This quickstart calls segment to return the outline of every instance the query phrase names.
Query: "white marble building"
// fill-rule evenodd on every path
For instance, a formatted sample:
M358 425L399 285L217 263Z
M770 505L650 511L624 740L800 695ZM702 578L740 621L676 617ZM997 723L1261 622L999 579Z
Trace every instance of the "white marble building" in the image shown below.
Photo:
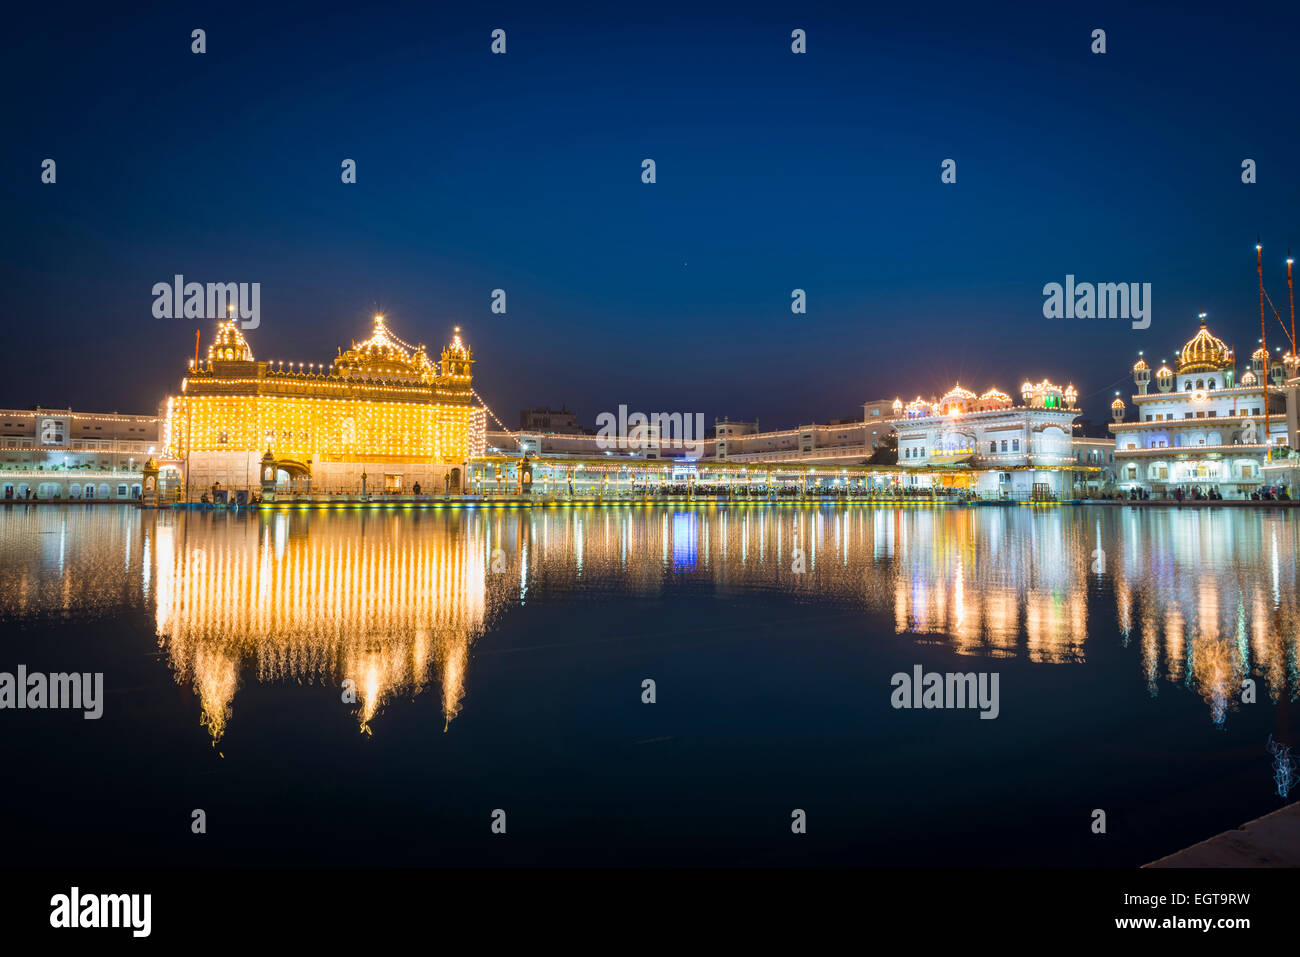
M1132 371L1138 392L1130 398L1134 408L1131 414L1121 397L1112 403L1117 483L1121 490L1138 488L1158 497L1182 488L1185 493L1215 491L1226 499L1242 499L1265 482L1262 471L1270 445L1275 449L1288 446L1287 365L1294 364L1290 354L1268 355L1261 346L1251 357L1249 366L1238 378L1234 351L1221 339L1211 334L1203 320L1199 332L1181 348L1173 369L1164 363L1154 372L1140 355Z
M1022 405L994 387L979 396L957 385L938 400L895 401L892 423L898 433L898 465L906 472L908 484L921 487L940 484L964 486L985 498L1047 499L1071 497L1079 461L1072 443L1077 393L1072 385L1061 388L1044 379L1038 383L1025 382L1021 387Z

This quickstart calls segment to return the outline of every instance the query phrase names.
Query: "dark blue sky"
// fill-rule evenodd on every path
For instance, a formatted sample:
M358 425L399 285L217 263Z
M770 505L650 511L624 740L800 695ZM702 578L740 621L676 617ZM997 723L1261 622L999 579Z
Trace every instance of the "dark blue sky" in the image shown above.
M952 383L1014 390L1025 377L1073 380L1097 420L1139 349L1166 358L1195 331L1197 311L1240 350L1259 337L1253 240L1263 233L1267 287L1285 314L1284 250L1300 246L1294 7L1258 4L1229 18L1227 6L1072 4L596 4L542 10L543 5L167 5L125 14L106 6L25 5L5 38L0 254L7 364L0 405L148 410L175 385L193 345L195 321L153 319L151 286L179 272L196 281L260 281L263 325L249 336L258 357L321 362L368 329L376 300L403 338L439 346L458 323L477 354L476 387L512 427L523 405L568 403L590 424L600 410L697 411L782 425L855 413L864 399L944 392ZM1153 283L1153 325L1143 332L1120 320L1044 320L1042 286L1070 273L1089 281ZM507 29L508 54L491 56L489 33ZM808 290L808 315L790 313L790 291ZM790 53L790 30L807 30L809 53ZM40 162L57 159L58 184L40 184ZM344 157L358 161L357 185L339 182ZM190 54L190 31L206 29L208 53ZM1241 184L1242 159L1258 161L1258 184ZM508 292L508 314L489 312L494 287ZM1090 32L1107 30L1107 54L1090 54ZM957 184L939 182L944 158L957 160ZM644 157L657 160L658 183L640 182Z

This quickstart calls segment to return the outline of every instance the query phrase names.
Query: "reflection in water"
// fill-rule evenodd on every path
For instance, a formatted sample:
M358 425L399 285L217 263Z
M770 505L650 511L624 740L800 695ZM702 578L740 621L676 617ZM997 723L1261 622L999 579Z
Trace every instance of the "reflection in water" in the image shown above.
M411 516L394 512L343 518L279 512L251 520L160 522L156 528L157 576L155 599L157 628L180 680L192 680L214 741L224 732L242 665L250 663L259 682L294 680L337 685L357 703L361 728L366 732L384 702L396 694L419 695L435 671L442 690L442 709L446 723L460 710L470 645L485 627L488 608L486 528L476 523L464 529L455 520L424 522L413 536Z
M119 614L123 607L148 608L177 680L194 688L214 743L226 729L241 678L270 683L292 681L355 689L357 723L367 733L386 702L439 686L444 725L461 710L473 644L503 611L541 601L607 600L624 595L670 598L683 590L730 597L764 595L862 610L865 641L882 624L967 655L1069 664L1087 661L1090 624L1096 641L1110 640L1110 616L1090 623L1090 596L1114 601L1120 641L1135 642L1146 686L1155 695L1162 679L1196 691L1221 725L1238 700L1243 677L1261 677L1274 701L1297 690L1296 522L1281 511L1103 508L860 508L559 509L357 513L265 511L255 515L144 513L115 508L12 508L0 513L0 613L9 618Z

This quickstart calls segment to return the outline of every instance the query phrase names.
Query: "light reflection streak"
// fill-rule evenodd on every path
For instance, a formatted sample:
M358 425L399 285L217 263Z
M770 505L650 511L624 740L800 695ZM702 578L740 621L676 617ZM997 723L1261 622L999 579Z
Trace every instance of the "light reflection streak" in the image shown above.
M0 513L0 615L7 619L121 614L122 607L149 608L161 649L177 680L196 692L200 721L216 742L227 732L241 683L308 683L337 688L354 681L357 727L368 733L390 703L418 698L436 684L444 728L462 711L472 678L471 650L498 615L531 602L608 599L628 594L671 601L680 588L728 597L776 593L861 611L865 641L886 621L899 633L946 644L961 655L1060 664L1087 663L1090 642L1113 640L1109 612L1152 696L1171 684L1189 688L1205 701L1211 721L1222 726L1238 705L1243 679L1261 678L1275 703L1300 688L1296 567L1300 525L1283 511L1201 510L954 508L938 510L853 507L830 513L774 509L663 511L638 508L371 514L270 512L249 516L141 512L108 506L74 509L11 508ZM788 556L792 546L805 550L807 567L798 573ZM1108 557L1103 572L1093 573L1093 551L1100 546ZM815 563L820 546L837 550L839 561ZM496 548L505 556L504 574L492 572Z

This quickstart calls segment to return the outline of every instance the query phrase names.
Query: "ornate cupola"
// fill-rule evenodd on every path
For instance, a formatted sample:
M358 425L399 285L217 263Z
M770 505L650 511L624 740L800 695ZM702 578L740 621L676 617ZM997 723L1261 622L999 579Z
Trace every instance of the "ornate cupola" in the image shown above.
M471 350L463 342L460 335L460 326L454 328L452 341L443 349L440 368L442 377L463 379L466 384L471 380L473 359Z
M1139 357L1133 368L1133 377L1140 394L1147 394L1152 378L1152 373L1149 366L1142 357L1142 353L1139 353Z
M224 362L229 361L250 362L254 359L251 349L235 321L220 321L218 327L216 337L208 349L208 362Z
M1166 365L1162 363L1161 367L1155 372L1157 387L1161 393L1166 393L1170 392L1173 386L1173 371Z
M1265 367L1268 361L1268 356L1267 352L1262 345L1251 354L1251 369L1255 372L1257 377L1263 377L1265 374Z
M1271 357L1270 372L1270 378L1274 386L1279 387L1284 385L1287 375L1287 368L1280 350Z
M982 410L993 410L1012 407L1014 403L1010 396L995 387L990 387L979 399L978 408Z
M969 405L977 399L976 394L962 387L958 384L938 400L938 414L958 414L969 410Z
M1117 396L1111 404L1111 411L1113 420L1118 423L1123 421L1125 417L1125 404L1121 398Z

